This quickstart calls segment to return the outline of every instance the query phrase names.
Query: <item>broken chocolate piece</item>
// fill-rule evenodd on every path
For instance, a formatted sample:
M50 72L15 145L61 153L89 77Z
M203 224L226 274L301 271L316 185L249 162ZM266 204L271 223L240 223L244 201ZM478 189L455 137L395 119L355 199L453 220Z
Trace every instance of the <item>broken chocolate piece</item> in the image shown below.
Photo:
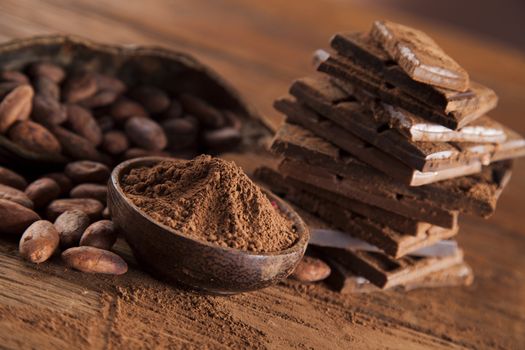
M467 72L455 61L450 57L439 47L435 41L422 31L399 24L387 21L375 21L370 32L370 36L381 45L406 73L410 75L414 80L441 87L457 91L466 91L469 86L469 77Z

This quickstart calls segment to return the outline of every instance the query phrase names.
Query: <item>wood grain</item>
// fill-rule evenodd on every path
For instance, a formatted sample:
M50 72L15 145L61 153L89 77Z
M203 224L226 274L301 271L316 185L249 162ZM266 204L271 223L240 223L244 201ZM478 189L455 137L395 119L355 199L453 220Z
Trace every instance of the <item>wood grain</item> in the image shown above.
M213 348L242 347L267 348L372 349L385 347L402 349L431 348L498 348L519 349L525 342L525 217L525 163L519 160L515 167L513 180L501 198L497 214L488 221L461 217L459 241L476 273L475 284L468 288L441 289L403 293L391 292L369 295L341 296L320 285L305 287L291 281L254 293L220 299L192 294L149 278L132 263L130 273L120 278L93 276L78 280L79 273L65 269L57 259L36 268L17 257L16 242L1 240L0 245L0 324L0 348L37 347L44 342L55 348L117 348L207 346ZM367 30L375 18L387 18L418 27L427 32L477 80L493 88L500 95L500 107L490 115L524 134L525 57L512 50L401 14L339 1L254 1L228 0L216 1L152 0L147 2L135 1L2 0L0 4L0 40L57 32L75 34L104 42L160 45L190 52L227 78L277 126L283 120L271 107L273 99L285 94L292 79L312 73L311 54L317 47L327 47L331 34L344 30ZM193 317L191 307L177 313L159 303L159 298L167 298L174 304L203 306L210 314L205 324ZM220 337L207 336L207 330L216 328L223 333ZM128 248L121 241L117 247L132 261ZM80 327L72 320L82 320Z

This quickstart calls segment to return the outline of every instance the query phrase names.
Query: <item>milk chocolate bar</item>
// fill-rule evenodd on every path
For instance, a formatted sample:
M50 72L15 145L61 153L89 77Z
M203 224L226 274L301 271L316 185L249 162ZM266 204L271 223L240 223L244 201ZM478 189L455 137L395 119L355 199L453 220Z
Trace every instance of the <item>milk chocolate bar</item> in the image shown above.
M394 259L382 253L358 251L353 251L337 248L319 247L317 248L324 256L328 256L344 267L350 270L355 274L365 278L375 285L383 289L395 287L424 277L431 273L443 270L462 263L463 261L463 253L459 248L456 255L438 258L428 257L424 258L420 257L405 256L399 259Z
M422 172L411 168L402 162L360 139L356 137L351 133L335 124L329 119L323 117L314 111L307 107L290 98L283 98L275 101L274 106L277 110L283 113L287 116L286 120L291 123L299 125L330 141L342 150L347 152L364 162L403 183L410 186L419 186L447 179L476 173L481 171L482 166L481 161L473 161L466 164L459 164L451 168L438 171Z
M408 74L415 80L423 82L432 85L458 91L466 91L469 86L469 77L467 72L455 61L442 50L433 39L423 32L407 26L387 21L375 21L370 32L371 37L378 42L403 69Z
M498 98L492 89L472 81L468 91L461 92L445 89L413 80L400 66L393 61L385 51L376 44L365 33L341 33L334 36L331 41L331 46L340 54L380 78L423 103L444 113L459 112L463 115L475 114L479 116L484 114L497 106Z
M302 183L300 183L290 178L285 178L277 171L268 167L263 166L256 169L254 176L266 185L274 192L283 197L293 189L314 194L321 199L336 203L342 207L381 224L386 225L397 231L416 236L422 236L432 225L426 222L414 220L409 217L404 216L349 198L345 197ZM444 212L441 216L435 215L439 218L437 221L445 223L453 228L457 227L457 213Z
M437 142L415 142L408 139L395 130L390 128L389 124L376 119L372 111L355 101L351 101L351 97L334 85L328 77L317 77L313 78L306 78L295 81L289 91L300 101L353 134L390 154L410 167L423 172L436 171L451 168L475 161L488 162L494 149L494 144L476 144L468 148L460 148L451 143Z

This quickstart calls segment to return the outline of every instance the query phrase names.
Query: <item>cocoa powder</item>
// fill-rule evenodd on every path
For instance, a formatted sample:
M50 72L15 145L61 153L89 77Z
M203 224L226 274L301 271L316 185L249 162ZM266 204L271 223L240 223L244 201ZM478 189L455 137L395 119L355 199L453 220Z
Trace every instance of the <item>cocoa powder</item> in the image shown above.
M131 170L122 180L122 188L133 203L155 220L174 229L182 234L192 238L213 243L221 246L256 252L274 252L288 248L296 241L297 235L291 222L278 212L274 206L257 185L253 183L241 169L232 162L203 155L190 161L176 160L162 162L152 167L144 167Z

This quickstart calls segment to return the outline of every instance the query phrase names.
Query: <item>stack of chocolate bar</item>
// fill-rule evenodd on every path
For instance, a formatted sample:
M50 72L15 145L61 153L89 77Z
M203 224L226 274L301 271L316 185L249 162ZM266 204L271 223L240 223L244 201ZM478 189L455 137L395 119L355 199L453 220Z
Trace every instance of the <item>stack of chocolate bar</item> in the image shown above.
M510 178L512 158L525 155L525 139L486 114L496 106L498 98L493 90L469 79L468 73L423 32L391 22L376 21L369 33L347 33L335 35L331 41L332 51L320 51L316 53L318 71L325 73L297 80L290 87L290 96L275 101L275 108L286 115L286 122L277 133L271 150L284 158L277 169L259 168L256 175L271 188L299 207L322 220L323 224L313 223L311 243L332 268L331 282L339 289L345 291L362 291L359 285L370 283L380 288L450 285L464 284L472 281L471 270L464 262L462 251L452 239L458 232L458 213L464 213L487 217L494 213L498 197Z

